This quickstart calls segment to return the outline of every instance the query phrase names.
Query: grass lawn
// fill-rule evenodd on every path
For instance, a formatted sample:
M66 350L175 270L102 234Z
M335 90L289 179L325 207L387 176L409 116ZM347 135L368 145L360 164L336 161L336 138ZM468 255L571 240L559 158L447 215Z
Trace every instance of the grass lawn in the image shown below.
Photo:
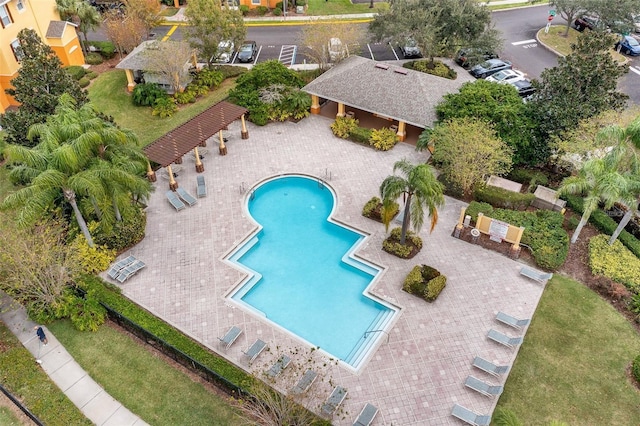
M243 424L242 420L228 402L157 357L153 355L127 335L120 333L108 326L102 326L97 333L79 332L73 328L69 321L60 321L48 326L53 333L75 359L109 394L147 422L155 426L164 425L234 425Z
M151 115L151 108L134 106L131 101L131 96L126 90L127 82L124 70L106 72L97 77L89 89L89 97L91 101L98 110L113 117L117 124L124 128L130 129L137 135L144 147L206 109L212 105L225 99L234 84L232 79L227 79L215 90L211 92L206 96L198 99L197 103L180 106L180 110L171 117L164 119Z
M389 4L386 2L380 2L374 3L374 9L369 8L370 3L365 3L353 4L348 0L309 0L308 2L307 15L317 16L322 15L358 14L365 13L378 13L389 9Z
M22 423L18 419L8 408L4 407L0 407L0 425L7 426L20 426Z
M541 425L557 419L571 425L637 425L640 418L640 392L626 376L626 369L640 352L640 336L627 320L596 294L578 282L556 275L546 287L497 407L507 408L515 412L524 425Z
M545 34L544 29L540 30L538 34L539 39L545 44L565 56L571 53L571 45L577 43L577 39L580 32L571 27L567 36L564 35L566 30L566 25L552 25L548 33ZM625 62L627 59L622 55L615 51L612 45L611 52L612 55L617 62Z

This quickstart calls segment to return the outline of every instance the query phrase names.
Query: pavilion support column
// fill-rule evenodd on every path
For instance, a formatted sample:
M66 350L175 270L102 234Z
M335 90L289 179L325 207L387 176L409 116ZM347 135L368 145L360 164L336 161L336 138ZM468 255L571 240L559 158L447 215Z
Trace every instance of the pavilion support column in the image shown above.
M525 229L524 227L520 227L520 228L514 243L511 248L510 256L515 259L519 258L521 252L521 248L520 243L523 233Z
M125 73L127 78L127 83L128 81L127 88L128 92L132 92L136 84L134 80L133 71L129 69L125 69Z
M200 158L200 155L198 151L198 147L197 146L194 148L195 162L195 168L197 173L201 173L204 172L204 166Z
M149 161L147 161L147 178L151 183L156 182L157 178L156 174L153 170L151 166Z
M179 157L175 159L174 162L176 164L182 164L183 162L183 158L181 157Z
M224 140L222 130L220 130L219 133L219 154L224 156L225 155L227 154L227 148L224 143Z
M338 112L337 110L336 118L345 116L345 106L344 104L339 102L338 105Z
M316 95L311 95L312 103L310 111L313 114L320 114L321 110L320 104L319 101L319 97Z
M169 176L169 188L173 191L175 191L178 187L179 186L176 180L175 180L173 172L171 168L171 165L168 165L167 168L167 172Z
M246 126L245 116L244 113L241 117L241 139L248 139L249 137L249 133Z
M174 0L174 6L175 8L179 8L180 6L179 0Z
M458 222L455 228L454 229L453 236L456 238L460 238L460 236L461 232L464 227L464 218L466 210L466 207L461 207L461 210Z
M399 121L398 124L397 137L398 135L399 141L404 141L406 138L406 123L403 121Z
M207 145L206 139L205 139L203 140L202 140L198 146L201 147L206 147Z

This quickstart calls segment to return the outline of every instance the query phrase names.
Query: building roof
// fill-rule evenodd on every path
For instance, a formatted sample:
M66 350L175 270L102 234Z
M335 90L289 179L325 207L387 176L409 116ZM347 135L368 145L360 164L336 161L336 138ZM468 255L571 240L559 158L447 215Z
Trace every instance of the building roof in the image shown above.
M463 83L470 80L460 75L456 80L452 80L404 68L398 65L375 61L358 56L350 56L342 61L307 85L302 90L313 95L396 120L402 121L421 128L431 127L436 120L435 108L445 94L457 92Z
M248 112L246 108L223 101L210 107L204 111L178 127L174 129L144 148L144 151L148 158L164 167L169 165L192 150L197 146Z
M177 44L181 46L178 50L184 57L184 61L186 64L190 59L193 51L188 43L180 41L164 41L148 40L143 42L135 48L121 61L116 66L116 68L121 69L152 71L162 71L160 70L151 68L149 57L145 53L150 49L157 45L160 50L171 44Z
M67 21L50 21L45 38L62 38L67 27L68 26L76 27L77 25Z

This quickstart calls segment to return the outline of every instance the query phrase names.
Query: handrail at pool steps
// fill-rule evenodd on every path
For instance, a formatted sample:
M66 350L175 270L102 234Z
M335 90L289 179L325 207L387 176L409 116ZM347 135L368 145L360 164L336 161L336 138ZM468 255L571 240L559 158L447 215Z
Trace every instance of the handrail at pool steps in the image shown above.
M370 325L346 358L343 361L351 365L358 365L364 357L368 354L370 349L375 345L378 339L374 338L368 338L371 333L377 333L377 331L383 331L392 319L395 313L396 312L391 309L380 311ZM386 330L385 333L389 336Z

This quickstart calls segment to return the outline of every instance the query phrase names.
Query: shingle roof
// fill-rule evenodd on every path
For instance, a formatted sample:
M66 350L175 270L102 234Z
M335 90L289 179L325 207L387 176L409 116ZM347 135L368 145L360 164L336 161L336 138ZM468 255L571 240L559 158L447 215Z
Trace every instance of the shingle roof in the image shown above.
M145 153L149 159L165 167L195 148L199 144L226 127L247 112L246 108L222 101L210 107L204 111L178 127L174 129L144 148Z
M366 111L405 122L419 127L432 126L436 118L435 107L445 94L457 92L462 84L469 80L463 75L454 80L443 78L420 72L407 69L397 65L375 61L358 56L350 56L301 89L310 94Z
M66 21L50 21L45 37L48 38L60 38L62 37L67 26L69 25L76 28L76 25L70 22Z
M149 58L145 53L149 48L151 46L157 45L160 50L169 44L180 44L180 49L179 50L183 55L184 64L185 63L190 60L193 49L190 48L189 44L185 42L165 41L148 40L143 42L132 50L125 58L116 65L117 69L143 70L146 71L161 71L150 68L150 62Z

